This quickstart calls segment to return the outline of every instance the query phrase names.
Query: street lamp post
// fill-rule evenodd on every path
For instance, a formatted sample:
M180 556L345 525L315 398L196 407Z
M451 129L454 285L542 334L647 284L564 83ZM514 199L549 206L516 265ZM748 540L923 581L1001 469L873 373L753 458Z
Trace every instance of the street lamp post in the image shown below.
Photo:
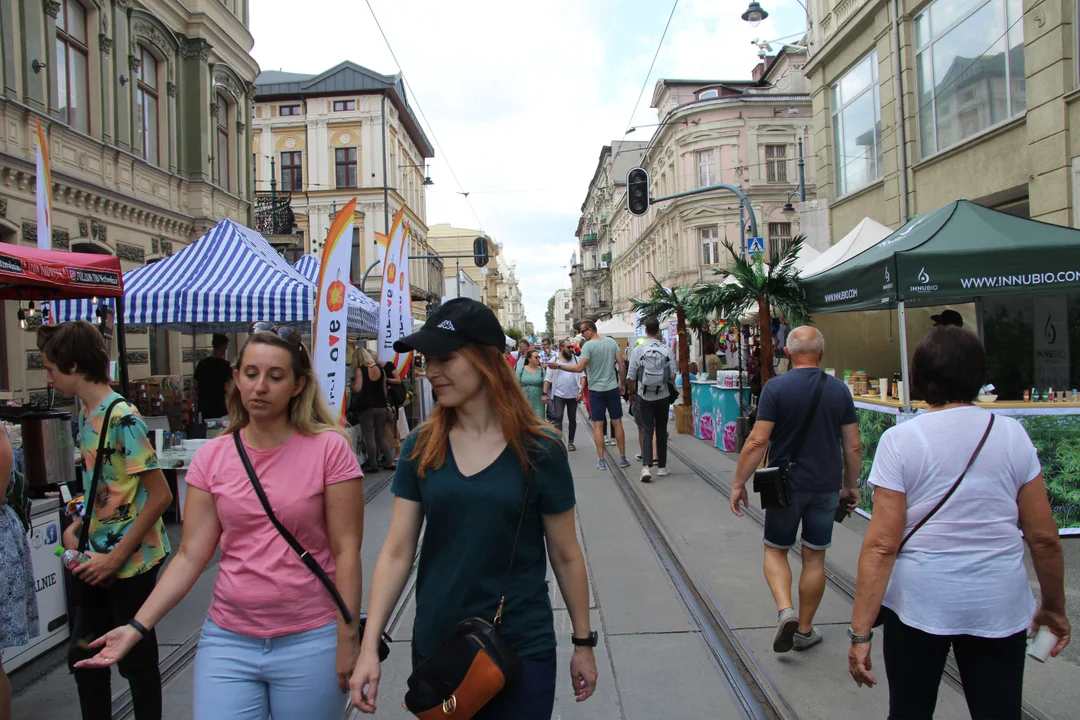
M805 177L805 162L803 152L803 145L801 136L798 140L798 153L797 162L799 178L798 188L794 191L788 192L786 202L782 209L785 214L789 215L795 212L795 208L791 205L791 197L798 195L800 202L805 202L806 198Z

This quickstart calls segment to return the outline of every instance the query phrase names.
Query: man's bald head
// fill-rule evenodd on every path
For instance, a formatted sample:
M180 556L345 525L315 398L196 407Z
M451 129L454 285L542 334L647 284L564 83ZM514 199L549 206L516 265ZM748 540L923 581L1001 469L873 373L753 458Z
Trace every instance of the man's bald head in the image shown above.
M811 326L801 326L792 330L787 337L786 346L787 355L794 365L816 366L823 356L825 343L824 337L818 329Z

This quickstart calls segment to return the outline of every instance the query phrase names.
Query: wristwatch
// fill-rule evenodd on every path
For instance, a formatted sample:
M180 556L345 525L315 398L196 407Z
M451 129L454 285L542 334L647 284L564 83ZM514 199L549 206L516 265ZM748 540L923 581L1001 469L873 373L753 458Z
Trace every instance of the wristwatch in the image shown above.
M593 630L587 638L579 638L572 636L572 644L576 647L586 647L595 648L598 643L598 632Z
M873 635L873 631L872 629L868 635L858 635L849 627L847 631L847 634L852 644L862 644L871 642Z

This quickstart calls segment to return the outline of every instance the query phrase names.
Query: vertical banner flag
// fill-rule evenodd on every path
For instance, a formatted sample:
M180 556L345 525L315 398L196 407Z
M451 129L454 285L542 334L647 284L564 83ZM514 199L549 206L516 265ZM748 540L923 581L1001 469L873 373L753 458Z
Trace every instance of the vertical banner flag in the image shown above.
M347 384L347 327L348 311L346 299L346 286L351 270L351 247L356 199L354 197L337 215L333 221L323 248L320 267L313 338L313 365L320 384L320 389L332 412L344 423L345 399Z
M37 249L46 250L51 250L52 221L51 173L46 138L39 121L35 118L37 136L36 181Z
M389 234L383 262L383 275L380 302L378 341L378 361L382 364L393 362L400 376L407 373L411 363L412 353L398 354L393 349L394 342L412 332L411 291L409 276L408 223L403 221L404 208L397 212Z

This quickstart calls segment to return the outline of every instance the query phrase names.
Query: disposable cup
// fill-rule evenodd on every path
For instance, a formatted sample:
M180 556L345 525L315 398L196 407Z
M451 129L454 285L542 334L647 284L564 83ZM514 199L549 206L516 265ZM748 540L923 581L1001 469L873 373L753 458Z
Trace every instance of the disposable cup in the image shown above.
M887 400L889 397L889 378L880 378L879 381L880 395L883 400Z
M1042 625L1028 649L1027 654L1038 662L1045 663L1049 657L1051 652L1060 639L1052 633L1047 627Z

